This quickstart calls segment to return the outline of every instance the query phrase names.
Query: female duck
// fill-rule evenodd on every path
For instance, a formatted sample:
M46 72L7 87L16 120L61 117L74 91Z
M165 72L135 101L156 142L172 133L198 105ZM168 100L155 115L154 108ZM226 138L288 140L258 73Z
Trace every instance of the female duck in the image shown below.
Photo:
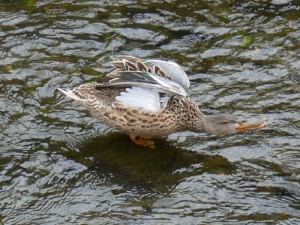
M130 56L118 56L116 61L111 63L116 69L107 75L106 81L102 80L95 82L83 84L71 90L62 88L58 89L69 97L79 102L89 110L91 114L105 124L120 131L129 135L132 141L143 146L154 147L154 142L148 139L159 138L175 132L189 130L197 132L204 132L217 135L226 134L241 130L255 129L263 127L266 123L266 118L259 118L239 121L231 115L223 114L208 116L203 115L195 102L186 96L186 89L189 88L190 83L186 74L180 66L174 62L170 61L156 60L143 60Z

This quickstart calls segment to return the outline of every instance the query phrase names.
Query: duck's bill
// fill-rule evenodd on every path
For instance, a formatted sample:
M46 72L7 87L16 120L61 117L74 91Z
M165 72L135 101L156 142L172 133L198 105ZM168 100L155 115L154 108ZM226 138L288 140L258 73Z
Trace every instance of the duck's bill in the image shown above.
M248 130L257 129L264 127L267 123L266 122L266 117L257 117L259 118L255 118L239 121L238 120L238 125L236 129L238 131Z

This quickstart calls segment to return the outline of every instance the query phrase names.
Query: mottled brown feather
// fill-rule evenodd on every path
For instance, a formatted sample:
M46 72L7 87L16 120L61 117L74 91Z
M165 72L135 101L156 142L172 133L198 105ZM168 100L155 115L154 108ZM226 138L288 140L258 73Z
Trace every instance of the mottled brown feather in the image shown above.
M153 73L163 77L171 80L171 77L163 71L161 67L157 65L155 65L152 67L148 67L141 59L131 56L130 56L121 55L117 57L118 60L111 63L113 67L114 67L118 70L125 71L137 71Z
M121 93L125 88L115 88L104 87L100 84L95 82L90 83L84 84L74 89L73 92L81 98L80 103L86 107L91 113L95 117L103 123L124 133L128 134L132 134L136 136L141 136L149 138L159 138L178 131L189 130L199 131L203 130L202 123L203 116L198 107L192 100L186 97L178 96L176 95L171 98L167 106L159 112L155 112L148 110L142 110L138 108L134 108L128 107L115 100L115 97Z

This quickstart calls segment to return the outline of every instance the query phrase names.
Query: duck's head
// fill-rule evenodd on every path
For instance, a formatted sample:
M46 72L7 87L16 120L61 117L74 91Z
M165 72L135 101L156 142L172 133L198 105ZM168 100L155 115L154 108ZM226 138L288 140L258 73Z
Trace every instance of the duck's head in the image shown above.
M219 114L217 115L205 116L205 118L203 121L203 130L204 132L216 135L222 135L232 133L238 131L248 130L261 128L262 127L266 125L266 118L264 117L260 117L240 120L235 117L231 115L225 114Z

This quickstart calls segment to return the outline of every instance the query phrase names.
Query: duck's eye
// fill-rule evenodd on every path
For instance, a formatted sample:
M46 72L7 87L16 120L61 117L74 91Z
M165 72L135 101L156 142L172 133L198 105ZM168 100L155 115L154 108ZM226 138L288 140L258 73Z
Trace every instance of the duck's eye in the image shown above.
M229 121L223 121L222 124L229 124Z

